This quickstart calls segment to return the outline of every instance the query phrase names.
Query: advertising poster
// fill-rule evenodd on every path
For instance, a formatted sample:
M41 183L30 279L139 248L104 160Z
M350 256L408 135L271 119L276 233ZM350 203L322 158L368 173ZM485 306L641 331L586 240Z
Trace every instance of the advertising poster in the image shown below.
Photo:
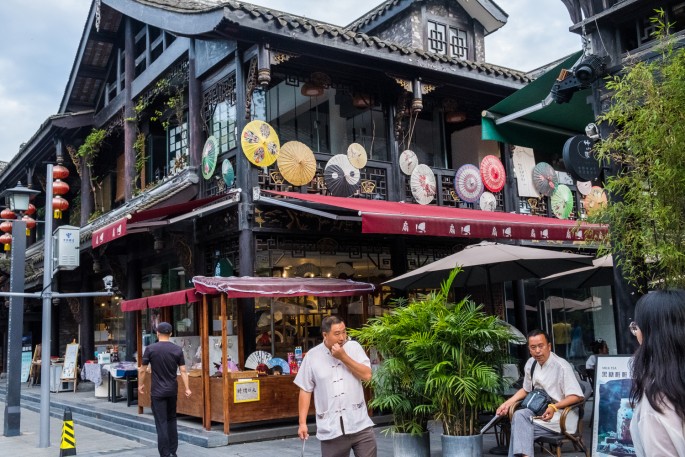
M595 397L593 418L592 457L627 457L636 455L634 449L630 429L633 411L630 401L630 395L632 384L630 372L630 356L597 356L595 388Z

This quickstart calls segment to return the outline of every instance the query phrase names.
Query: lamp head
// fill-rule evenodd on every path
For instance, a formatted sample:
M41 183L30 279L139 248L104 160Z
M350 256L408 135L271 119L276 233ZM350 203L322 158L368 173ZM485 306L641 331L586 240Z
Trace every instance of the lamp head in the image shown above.
M104 277L103 276L104 289L105 287L106 291L111 291L113 287L113 277L112 275L108 275Z

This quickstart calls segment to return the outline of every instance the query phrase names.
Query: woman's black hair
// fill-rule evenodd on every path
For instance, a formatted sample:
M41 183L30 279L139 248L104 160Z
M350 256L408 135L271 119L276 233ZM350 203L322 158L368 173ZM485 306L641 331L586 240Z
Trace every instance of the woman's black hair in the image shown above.
M630 399L634 402L640 401L644 395L656 412L663 413L663 399L669 400L679 417L685 421L685 290L674 289L654 291L643 296L637 301L634 320L642 334L642 343L635 352L632 364L633 385Z

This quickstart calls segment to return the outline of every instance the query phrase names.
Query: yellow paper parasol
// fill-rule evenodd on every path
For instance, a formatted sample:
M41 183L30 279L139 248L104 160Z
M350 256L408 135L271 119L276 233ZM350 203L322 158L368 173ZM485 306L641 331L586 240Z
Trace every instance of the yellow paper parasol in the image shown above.
M277 161L278 167L284 179L294 186L301 186L309 183L314 178L316 171L316 162L314 154L309 147L302 143L297 141L289 141L282 146Z
M272 165L277 159L280 149L280 143L277 135L275 131L267 122L256 120L247 124L244 128L241 135L241 145L244 153L248 160L255 165L262 167L266 167Z
M588 215L592 215L594 214L607 205L607 196L603 188L596 186L592 186L591 191L585 197L583 201L584 208Z
M365 148L361 144L357 143L351 143L347 150L347 156L350 162L355 168L360 169L364 168L367 162L367 154Z

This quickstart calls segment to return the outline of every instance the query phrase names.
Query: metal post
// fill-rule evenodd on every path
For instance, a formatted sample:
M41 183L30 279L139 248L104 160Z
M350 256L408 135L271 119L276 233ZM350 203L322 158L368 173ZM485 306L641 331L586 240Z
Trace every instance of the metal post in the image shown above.
M53 241L53 207L52 203L53 197L53 165L48 163L46 177L45 229L44 244L44 265L42 303L42 345L41 368L40 426L39 447L47 449L50 445L50 362L51 332L51 314L53 255L52 249Z
M7 390L4 415L4 437L20 436L20 424L21 414L20 410L21 372L23 325L23 311L24 297L12 296L10 300L10 305L8 325L7 376ZM24 293L25 277L26 222L19 219L12 221L11 267L10 274L11 278L10 291Z

